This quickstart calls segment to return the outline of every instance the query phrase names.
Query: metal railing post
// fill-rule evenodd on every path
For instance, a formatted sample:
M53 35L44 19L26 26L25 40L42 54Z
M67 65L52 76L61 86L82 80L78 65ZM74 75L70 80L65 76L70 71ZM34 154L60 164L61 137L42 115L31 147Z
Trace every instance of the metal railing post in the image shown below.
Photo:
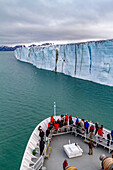
M56 118L56 103L54 101L54 115Z

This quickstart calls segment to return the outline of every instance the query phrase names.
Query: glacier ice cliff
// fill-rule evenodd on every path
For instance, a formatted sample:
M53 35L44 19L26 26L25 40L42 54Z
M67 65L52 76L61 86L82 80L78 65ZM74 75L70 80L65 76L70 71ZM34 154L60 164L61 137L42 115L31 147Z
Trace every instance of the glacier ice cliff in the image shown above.
M38 68L45 69L57 72L60 72L70 76L95 82L102 84L113 86L113 40L105 40L101 41L96 41L80 43L66 44L58 45L38 46L17 48L15 51L15 55L17 59L22 61L27 62L32 64Z

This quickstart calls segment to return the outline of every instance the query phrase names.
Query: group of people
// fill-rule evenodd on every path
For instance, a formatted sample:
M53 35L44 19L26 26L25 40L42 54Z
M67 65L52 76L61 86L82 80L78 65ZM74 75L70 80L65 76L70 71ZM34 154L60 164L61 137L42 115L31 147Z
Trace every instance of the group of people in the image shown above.
M74 123L72 118L72 114L71 113L69 117L67 113L66 115L62 115L60 116L61 118L57 120L55 120L53 114L50 118L50 122L48 123L48 127L46 131L46 134L44 134L44 132L41 127L41 126L38 127L40 139L40 155L42 155L44 148L45 143L44 139L44 136L46 136L46 139L45 140L48 141L49 136L51 129L53 129L54 128L57 132L58 130L58 129L64 126L68 125L72 125L76 126L77 133L82 133L83 135L86 131L86 135L87 134L91 133L90 134L89 138L91 139L89 143L89 154L93 154L93 153L92 149L94 145L93 146L92 138L93 140L93 135L96 135L98 132L100 142L102 142L103 134L104 133L103 130L103 125L99 126L98 122L95 123L95 125L90 121L89 123L88 120L80 119L79 119L77 115L76 118L75 123ZM112 129L110 134L109 132L107 135L107 146L111 145L110 144L110 140L112 145L113 143L113 131Z
M52 115L49 123L48 122L48 126L51 130L54 126L55 130L57 130L62 127L69 124L69 125L73 124L72 115L68 116L67 113L64 117L64 115L61 115L61 119L55 120L53 116Z
M40 151L40 155L42 155L44 148L45 144L44 137L44 132L41 128L39 129L40 133L39 131L40 141L40 145L39 143Z
M71 115L68 117L67 113L64 117L64 115L61 115L61 119L56 120L58 121L55 120L53 115L51 116L50 121L48 124L48 128L46 129L46 133L44 133L44 132L41 127L41 126L38 127L40 139L40 145L39 143L40 151L40 155L42 155L44 148L45 144L44 137L45 135L46 137L46 139L45 140L48 141L50 132L52 128L53 129L54 128L57 132L59 128L65 125L68 125L68 118L69 120L69 125L73 124L72 117L72 115Z
M49 138L50 130L52 129L52 125L50 126L48 126L47 130L46 128L46 133L44 133L44 132L41 127L41 126L38 127L40 139L40 145L39 143L40 151L40 155L42 155L44 148L45 144L45 140L47 142ZM44 141L44 137L46 136L46 138Z
M41 127L40 125L38 128L39 131L40 141L39 145L40 149L40 155L42 155L44 148L45 144L44 137L44 132ZM35 155L38 153L35 148L34 150L33 148L32 154Z
M76 126L77 132L78 133L84 134L86 131L86 134L89 134L90 132L90 137L89 135L90 139L92 139L94 134L95 136L98 132L100 142L102 142L103 134L104 134L103 129L103 125L99 126L98 122L95 123L95 125L91 122L93 121L88 122L88 120L80 119L79 119L77 115L76 118L75 125L74 123L72 118L72 114L71 113L69 117L67 113L66 115L61 115L61 119L59 119L56 121L52 115L51 118L51 119L48 125L48 126L51 130L54 126L54 128L57 132L60 127L61 129L61 127L69 124L70 125L74 125ZM113 143L113 131L112 129L110 134L109 132L107 135L107 146L111 145L110 144L110 140L112 145Z
M99 141L102 142L103 135L104 133L103 129L103 125L99 126L98 122L94 123L96 124L94 125L91 120L89 124L88 120L84 121L84 119L80 119L80 121L77 115L76 118L76 123L75 123L78 128L78 131L76 132L83 133L86 131L86 134L90 133L90 137L89 135L90 139L92 139L94 134L95 136L98 132L99 137ZM110 145L110 141L111 141L111 146L113 143L113 131L112 129L110 134L109 132L107 135L107 146L109 146Z

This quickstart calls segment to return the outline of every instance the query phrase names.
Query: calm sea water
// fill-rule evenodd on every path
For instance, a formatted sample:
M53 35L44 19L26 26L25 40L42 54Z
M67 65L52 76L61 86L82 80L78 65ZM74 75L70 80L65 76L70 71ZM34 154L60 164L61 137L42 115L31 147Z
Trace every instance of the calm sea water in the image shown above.
M95 123L97 121L105 127L109 129L113 129L113 87L105 86L94 83L87 81L76 79L59 73L55 73L50 71L40 70L29 64L17 61L12 52L0 52L0 170L18 170L20 166L22 157L28 140L33 130L39 122L53 114L53 104L56 100L57 110L57 114L68 113L68 114L72 113L74 117L77 115L82 118L86 119L91 120Z

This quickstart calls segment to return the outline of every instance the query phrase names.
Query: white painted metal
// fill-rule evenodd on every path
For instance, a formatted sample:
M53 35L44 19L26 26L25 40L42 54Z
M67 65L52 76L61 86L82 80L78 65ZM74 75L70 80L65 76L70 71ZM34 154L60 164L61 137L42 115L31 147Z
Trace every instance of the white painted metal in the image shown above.
M71 158L81 156L82 156L83 151L77 143L75 146L75 143L71 143L73 144L68 144L63 146L64 150L70 159Z
M49 121L50 123L50 117L44 120L39 124L36 127L32 133L25 150L21 165L20 170L39 170L39 168L37 168L43 166L44 156L36 156L32 155L32 153L33 149L38 148L39 148L39 140L40 140L38 127L41 126L42 129L45 133L48 126ZM107 146L107 134L111 132L110 131L104 128L103 127L104 133L103 138L104 138L103 142L99 142L98 139L98 135L95 139L97 145L98 144L105 147L109 149L109 153L112 149L113 151L113 145ZM85 138L87 137L85 132L84 136L83 134L81 134L77 133L76 128L75 126L73 131L77 136L78 134ZM58 133L55 135L60 135L62 134L69 133L69 126L66 126L67 130L68 130L67 132L59 133L59 130ZM36 162L35 164L32 160L33 158L37 158ZM55 119L60 119L61 117L59 116L55 116ZM73 121L75 125L76 120L77 119L73 117Z
M56 103L54 101L54 116L56 116Z
M32 133L29 140L25 150L21 165L20 170L24 170L29 168L30 169L34 169L35 162L34 165L32 161L31 161L34 156L32 153L33 149L37 148L38 147L40 138L39 135L38 127L41 126L44 132L46 131L49 121L50 123L50 118L48 118L44 120L39 124L38 124ZM40 158L40 157L37 156L37 162L41 159L41 164L43 165L43 161L42 160L44 160ZM32 164L31 168L30 165L30 164Z

